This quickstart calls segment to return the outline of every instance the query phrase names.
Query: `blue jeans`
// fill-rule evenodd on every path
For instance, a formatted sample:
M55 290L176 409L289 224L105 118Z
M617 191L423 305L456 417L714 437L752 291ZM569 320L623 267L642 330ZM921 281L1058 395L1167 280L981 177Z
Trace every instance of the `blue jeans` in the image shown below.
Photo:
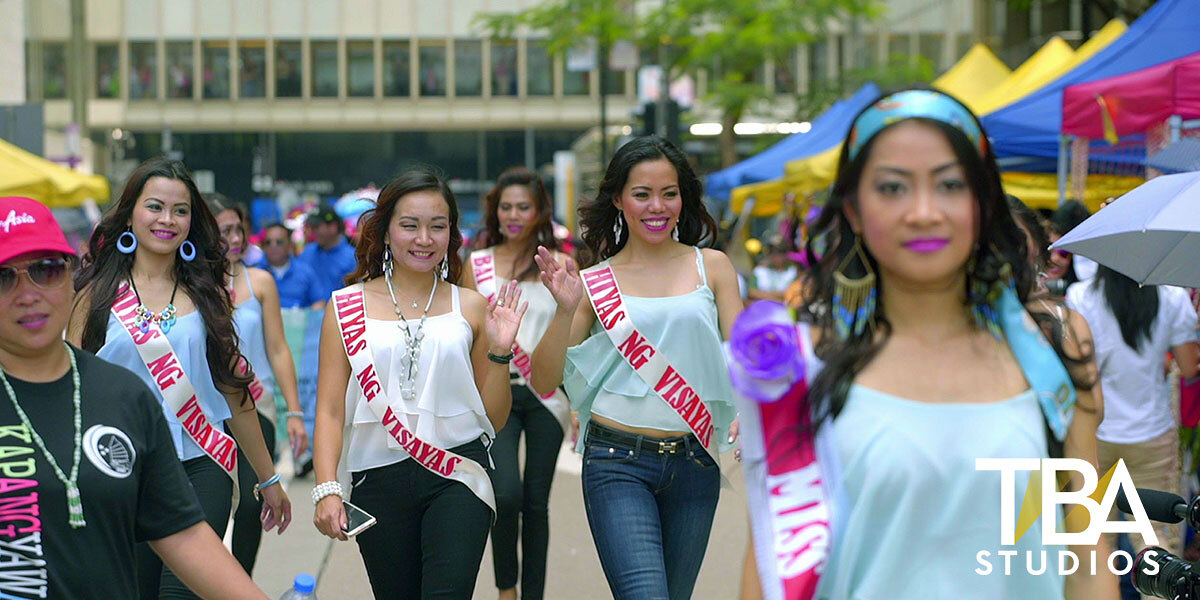
M634 445L600 440L589 434L585 440L582 486L588 520L601 563L615 600L685 600L691 597L706 548L719 496L720 474L716 463L693 438L682 450L674 454L660 454ZM600 427L593 422L588 428Z

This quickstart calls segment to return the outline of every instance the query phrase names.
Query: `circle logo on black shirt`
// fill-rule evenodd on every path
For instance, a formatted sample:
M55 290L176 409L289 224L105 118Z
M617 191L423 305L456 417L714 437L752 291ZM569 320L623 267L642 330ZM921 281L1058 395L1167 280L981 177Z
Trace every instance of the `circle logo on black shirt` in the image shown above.
M114 427L103 425L95 425L87 430L83 438L83 448L87 457L98 470L114 478L126 478L132 473L136 457L136 452L132 443L124 432Z

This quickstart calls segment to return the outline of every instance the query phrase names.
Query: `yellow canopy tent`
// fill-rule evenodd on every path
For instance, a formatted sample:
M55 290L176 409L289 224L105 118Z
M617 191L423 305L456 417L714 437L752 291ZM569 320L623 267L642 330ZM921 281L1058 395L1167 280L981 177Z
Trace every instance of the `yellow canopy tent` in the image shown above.
M1032 173L1010 172L1002 174L1003 185L1006 192L1020 198L1026 205L1036 209L1055 209L1058 205L1057 175L1053 173ZM1100 205L1105 199L1122 195L1145 182L1144 178L1133 176L1092 174L1087 177L1085 197L1081 199L1091 213L1099 210Z
M109 185L105 177L79 173L28 152L0 139L0 195L7 196L17 195L30 197L52 208L68 208L77 207L89 198L101 203L109 199Z
M1122 21L1112 20L1088 42L1075 51L1059 38L1053 38L1002 82L993 85L981 95L972 96L943 87L942 89L958 97L979 115L987 114L1021 99L1071 70L1116 40L1128 28ZM841 148L840 145L822 154L788 163L785 167L785 190L805 195L829 185L835 176ZM1047 198L1053 193L1054 202L1049 207L1057 205L1057 184L1054 176L1039 177L1032 174L1004 173L1005 188L1016 185L1025 195L1009 190L1015 195L1025 200L1027 195L1040 199ZM1108 187L1115 185L1119 178L1108 182Z
M984 44L975 44L958 62L933 82L933 86L966 101L979 97L1008 77L1011 72ZM744 201L754 195L755 203L752 213L754 217L764 217L776 214L782 207L782 199L785 192L797 190L788 177L782 179L739 186L732 191L730 201L731 211L740 214ZM828 155L832 156L833 165L836 170L837 155L840 150L840 144L835 148L805 160L811 160Z

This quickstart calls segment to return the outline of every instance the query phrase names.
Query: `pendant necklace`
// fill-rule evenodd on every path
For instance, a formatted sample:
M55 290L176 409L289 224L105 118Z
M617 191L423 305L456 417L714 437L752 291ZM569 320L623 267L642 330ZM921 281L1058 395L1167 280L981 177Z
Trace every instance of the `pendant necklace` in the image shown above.
M9 398L23 425L37 445L58 479L65 485L70 526L74 529L85 527L86 523L83 513L82 502L77 482L79 469L81 448L81 400L80 377L75 356L70 347L64 343L70 362L73 387L72 401L73 405L74 444L71 471L69 476L65 475L17 400L16 394L4 373L0 367L0 379Z
M404 332L406 340L406 354L402 356L402 365L406 372L401 391L401 395L404 400L410 402L416 399L415 381L423 337L423 327L435 296L438 282L438 276L434 274L434 282L427 303L414 333L410 329L408 324L399 307L393 286L392 279L393 268L392 261L384 263L384 275L398 321L398 327ZM417 303L413 301L413 309L417 308Z
M176 308L173 304L179 284L178 278L176 278L170 299L166 307L159 313L149 310L141 301L134 279L131 274L130 284L139 303L135 311L135 322L142 333L146 333L151 322L158 323L165 335L176 324Z

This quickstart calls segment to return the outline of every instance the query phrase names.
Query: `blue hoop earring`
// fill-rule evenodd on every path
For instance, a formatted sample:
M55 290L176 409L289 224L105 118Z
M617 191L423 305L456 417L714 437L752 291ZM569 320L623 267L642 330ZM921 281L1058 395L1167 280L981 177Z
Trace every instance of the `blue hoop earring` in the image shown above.
M179 254L182 259L187 262L191 262L196 258L197 252L193 243L187 240L185 240L179 248Z
M136 249L138 244L136 236L131 231L127 230L118 237L116 247L119 252L123 254L132 254Z

